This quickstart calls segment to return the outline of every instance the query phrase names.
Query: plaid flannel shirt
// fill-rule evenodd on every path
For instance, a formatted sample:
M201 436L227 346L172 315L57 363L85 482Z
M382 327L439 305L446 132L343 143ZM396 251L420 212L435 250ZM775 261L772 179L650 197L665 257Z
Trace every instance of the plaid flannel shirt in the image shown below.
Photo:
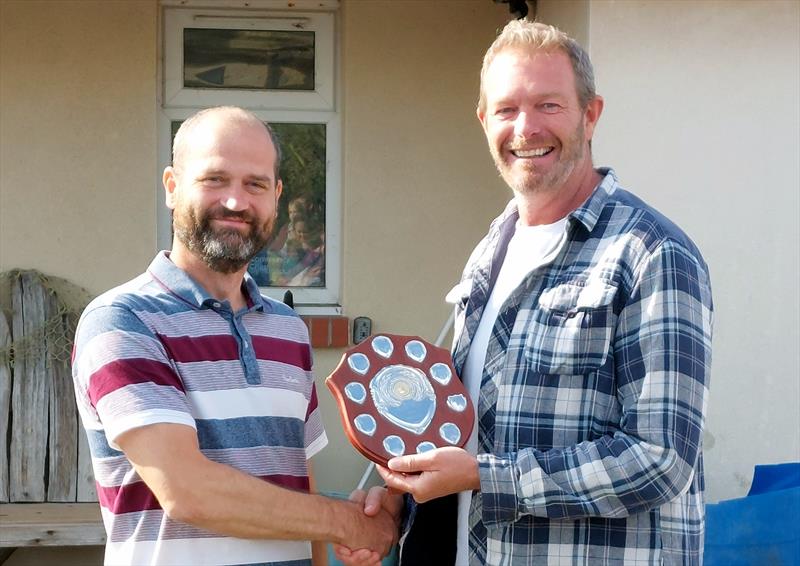
M553 261L532 271L501 308L489 342L477 409L479 439L478 456L481 490L474 493L470 511L470 564L701 564L704 526L702 439L708 392L713 311L708 269L697 248L677 226L620 186L612 170L599 170L605 177L588 200L568 216L566 239ZM463 295L458 303L453 358L460 373L518 216L513 200L472 254L462 277Z

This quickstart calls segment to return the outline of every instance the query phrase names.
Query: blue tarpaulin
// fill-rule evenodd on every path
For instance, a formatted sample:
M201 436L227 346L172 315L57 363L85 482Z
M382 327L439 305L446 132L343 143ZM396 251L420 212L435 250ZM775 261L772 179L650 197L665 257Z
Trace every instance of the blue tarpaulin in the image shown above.
M783 464L756 466L751 488L747 497L724 501L706 506L705 566L800 566L800 462Z

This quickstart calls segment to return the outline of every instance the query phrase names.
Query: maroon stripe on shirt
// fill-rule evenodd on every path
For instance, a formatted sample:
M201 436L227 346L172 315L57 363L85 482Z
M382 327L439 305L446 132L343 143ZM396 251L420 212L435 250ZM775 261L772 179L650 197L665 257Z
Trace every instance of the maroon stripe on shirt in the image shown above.
M275 474L276 475L257 476L262 480L284 488L296 490L305 492L309 492L310 486L308 477L303 476L301 477L289 475Z
M317 395L315 384L312 383L311 396L308 404L306 416L304 421L308 422L309 417L313 411L317 408L318 404L318 400Z
M150 382L158 385L171 386L183 392L184 388L180 378L174 373L169 365L153 360L141 358L115 360L101 367L91 375L89 382L89 397L93 407L106 395L118 389L131 384Z
M127 513L161 509L160 504L154 494L143 481L133 483L120 486L104 487L97 484L97 494L100 505L116 515ZM260 479L281 487L305 492L309 492L309 479L305 477L277 474L273 475L259 476Z
M97 484L97 494L100 505L116 515L132 512L138 512L161 509L160 504L155 496L146 484L142 481L120 486L104 487Z
M158 334L158 336L173 361L184 363L210 361L230 361L239 359L238 345L234 337L229 335L214 335L193 337L189 336L171 337Z
M306 371L310 371L311 367L311 354L309 344L295 342L272 337L260 336L252 336L253 344L256 355L259 360L267 360L280 362L296 366Z

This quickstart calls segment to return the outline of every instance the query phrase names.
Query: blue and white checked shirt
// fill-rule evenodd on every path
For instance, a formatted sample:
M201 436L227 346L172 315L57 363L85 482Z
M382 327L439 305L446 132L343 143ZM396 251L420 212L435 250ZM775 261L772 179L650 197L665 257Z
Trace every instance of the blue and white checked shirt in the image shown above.
M708 269L697 248L683 232L668 219L619 186L612 170L599 170L605 177L591 197L568 217L566 240L553 261L532 271L502 307L490 338L478 404L480 492L474 492L470 513L470 564L701 564L704 526L702 439L708 392L713 311ZM458 304L453 358L460 374L519 214L513 200L472 254L462 277L463 296Z

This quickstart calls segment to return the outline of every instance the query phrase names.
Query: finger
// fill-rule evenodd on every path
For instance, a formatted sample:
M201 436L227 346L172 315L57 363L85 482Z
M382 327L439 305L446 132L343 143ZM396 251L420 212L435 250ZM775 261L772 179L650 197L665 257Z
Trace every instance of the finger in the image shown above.
M332 546L334 553L336 557L339 561L344 561L349 559L352 555L352 551L348 548L344 546L335 544Z
M386 489L380 486L377 486L370 489L365 496L364 511L368 516L375 516L384 504L385 498L387 493Z
M427 453L396 457L388 461L387 465L390 470L397 472L410 473L430 470L432 462L431 451Z
M398 491L412 493L413 491L413 486L416 485L416 481L419 476L406 476L400 473L396 473L386 469L380 470L379 468L379 473L389 487Z

